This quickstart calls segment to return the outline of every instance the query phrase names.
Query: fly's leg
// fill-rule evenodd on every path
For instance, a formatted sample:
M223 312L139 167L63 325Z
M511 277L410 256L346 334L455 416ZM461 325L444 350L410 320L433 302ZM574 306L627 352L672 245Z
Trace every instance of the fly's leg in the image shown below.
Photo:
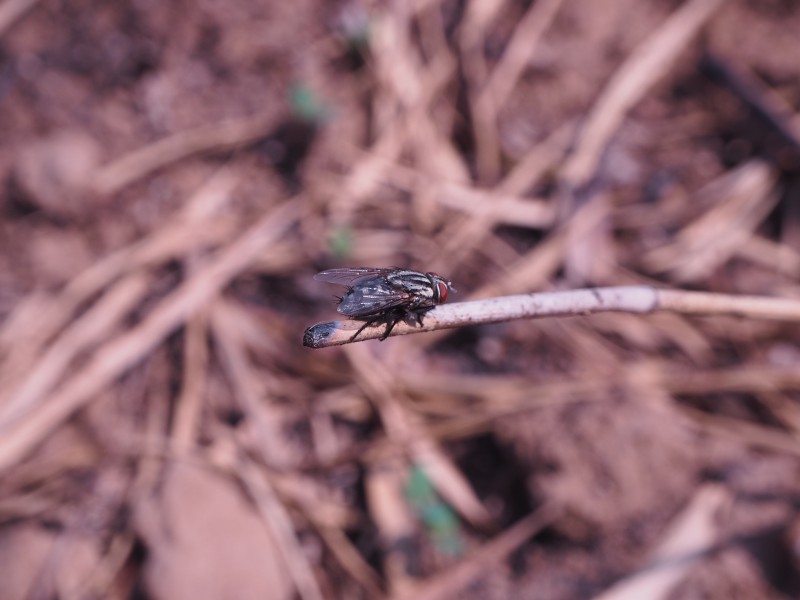
M417 323L420 327L423 326L423 318L426 314L433 307L428 307L419 309L412 312L413 315Z
M394 328L401 320L409 320L411 315L419 326L423 326L423 317L429 308L421 310L396 310L368 319L364 323L348 341L354 342L364 329L382 321L386 324L386 329L379 339L381 341L387 339Z
M386 323L387 327L383 335L381 336L380 341L384 341L389 335L394 327L399 321L403 319L402 315L398 316L391 318L387 318Z
M349 340L350 342L354 342L360 333L366 328L381 320L381 317L370 319L364 322L364 323Z
M367 319L364 323L349 340L351 342L355 341L358 336L366 328L381 322L386 324L387 328L383 335L379 338L380 342L386 339L397 322L402 319L403 315L395 312L388 312L390 313L380 315Z
M405 319L410 325L411 323L409 316L411 315L420 327L423 325L423 317L428 309L423 309L421 310L408 310L392 314L386 318L387 328L380 340L382 341L387 338L397 323Z

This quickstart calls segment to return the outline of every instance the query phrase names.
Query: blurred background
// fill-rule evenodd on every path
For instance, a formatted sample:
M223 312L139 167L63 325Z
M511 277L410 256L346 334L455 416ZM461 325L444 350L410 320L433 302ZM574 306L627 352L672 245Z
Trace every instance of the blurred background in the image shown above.
M727 317L610 314L506 323L311 350L301 346L305 327L335 318L335 288L311 279L326 268L393 265L441 273L459 289L452 301L538 291L635 284L795 298L800 296L800 4L791 0L403 0L379 2L236 0L0 0L0 596L4 599L578 598L781 599L800 596L800 352L797 326Z

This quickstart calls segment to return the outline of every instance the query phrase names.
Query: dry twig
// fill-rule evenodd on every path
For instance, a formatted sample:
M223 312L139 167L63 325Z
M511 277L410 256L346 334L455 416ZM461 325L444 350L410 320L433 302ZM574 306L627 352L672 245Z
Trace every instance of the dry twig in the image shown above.
M509 296L438 306L426 314L422 326L401 322L393 328L391 336L453 328L466 325L495 323L519 319L553 316L573 316L604 312L622 312L646 314L658 311L669 311L685 314L726 315L794 321L800 320L800 301L791 299L751 296L743 296L676 290L659 289L647 286L624 286ZM304 334L303 345L313 348L321 348L382 337L385 328L383 324L367 327L353 341L352 336L364 323L357 321L340 320L316 324L308 328Z
M4 470L17 462L38 444L58 425L93 398L96 394L137 361L147 354L191 315L198 311L234 277L249 266L260 252L284 233L286 229L295 223L303 212L296 203L290 200L279 205L223 250L200 271L186 281L164 300L138 325L100 347L87 365L72 376L42 405L19 422L3 429L3 435L0 439L0 470Z
M577 147L563 170L563 178L577 188L581 187L591 179L603 152L611 138L618 129L629 109L633 107L667 70L690 41L713 14L722 0L692 0L681 7L638 47L612 77L587 118Z
M490 568L506 557L540 531L561 516L563 510L561 506L551 502L544 505L485 544L465 561L443 572L410 592L394 596L395 600L415 598L417 600L434 600L457 597L457 592Z
M19 20L38 3L38 0L5 0L0 6L0 38L5 33Z
M695 492L691 502L683 512L674 520L672 526L654 554L650 562L639 571L620 581L600 595L596 596L594 600L632 600L638 598L668 598L671 591L702 558L706 557L713 548L717 534L715 523L715 514L723 507L732 501L729 494L722 486L707 484Z
M133 182L161 168L193 155L206 152L227 150L259 140L270 132L276 121L272 114L258 114L252 116L199 127L176 133L133 151L109 163L98 172L92 183L92 190L101 195L111 195Z

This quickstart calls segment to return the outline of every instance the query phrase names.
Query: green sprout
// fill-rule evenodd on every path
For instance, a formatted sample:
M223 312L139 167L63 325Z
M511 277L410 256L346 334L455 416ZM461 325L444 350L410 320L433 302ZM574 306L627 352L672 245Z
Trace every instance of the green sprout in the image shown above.
M438 496L425 472L417 466L413 466L411 470L409 479L405 491L406 498L420 519L438 550L447 556L456 558L462 555L464 551L464 547L460 529L460 522L454 511Z
M338 260L343 260L349 257L352 251L353 245L353 237L351 228L344 226L335 229L328 238L328 244L330 253Z
M314 92L311 88L301 83L293 85L290 90L290 102L292 113L297 117L305 121L318 125L327 122L332 116L332 111L329 106L322 101Z

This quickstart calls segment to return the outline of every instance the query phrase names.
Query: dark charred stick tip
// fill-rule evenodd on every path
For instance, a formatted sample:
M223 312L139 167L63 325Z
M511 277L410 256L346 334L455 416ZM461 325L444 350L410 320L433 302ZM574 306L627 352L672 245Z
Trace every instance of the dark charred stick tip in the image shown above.
M316 348L321 348L324 342L333 332L335 328L335 323L325 322L311 326L304 331L303 344L305 347Z

